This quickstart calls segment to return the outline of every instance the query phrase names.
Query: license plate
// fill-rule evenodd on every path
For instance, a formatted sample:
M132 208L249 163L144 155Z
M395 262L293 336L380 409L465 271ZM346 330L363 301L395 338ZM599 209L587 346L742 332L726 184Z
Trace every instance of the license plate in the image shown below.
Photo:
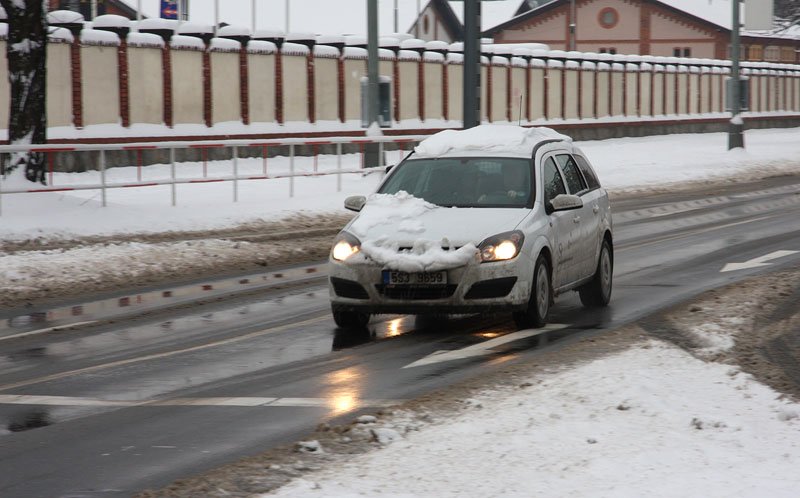
M443 285L447 284L447 271L431 272L408 272L384 270L382 274L384 285Z

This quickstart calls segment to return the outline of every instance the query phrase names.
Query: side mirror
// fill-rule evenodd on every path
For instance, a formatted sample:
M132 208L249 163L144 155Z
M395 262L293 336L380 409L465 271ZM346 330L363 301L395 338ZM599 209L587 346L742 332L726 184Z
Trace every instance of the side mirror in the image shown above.
M575 195L561 194L551 200L548 214L558 211L565 211L579 209L583 207L583 202L581 198Z
M357 212L360 212L363 208L366 202L366 197L362 195L355 196L351 196L346 198L344 202L344 207L349 210Z

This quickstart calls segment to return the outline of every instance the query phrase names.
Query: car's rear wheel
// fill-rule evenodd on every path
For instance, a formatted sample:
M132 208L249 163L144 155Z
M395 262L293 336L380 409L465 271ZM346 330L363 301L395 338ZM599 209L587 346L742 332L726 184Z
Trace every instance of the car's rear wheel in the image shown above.
M334 308L332 310L334 321L338 327L348 329L359 329L365 327L369 321L370 315L369 313L360 312L349 310L338 310Z
M600 255L595 273L591 281L579 288L578 290L582 304L587 307L602 307L607 306L610 301L613 281L613 258L610 245L608 241L604 241L602 245Z
M550 273L549 265L544 255L540 255L537 261L534 271L532 287L527 309L513 314L514 321L519 328L536 328L544 326L546 324L552 298L551 294Z

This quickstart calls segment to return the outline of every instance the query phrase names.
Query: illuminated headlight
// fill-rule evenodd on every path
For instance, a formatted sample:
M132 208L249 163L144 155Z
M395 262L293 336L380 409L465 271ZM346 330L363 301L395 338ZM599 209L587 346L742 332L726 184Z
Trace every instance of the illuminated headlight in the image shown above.
M482 262L504 261L515 258L519 253L524 242L524 235L519 231L513 231L496 235L488 238L481 243L479 247Z
M331 254L333 259L339 261L345 261L353 255L359 252L361 243L357 238L347 232L341 232L334 243Z

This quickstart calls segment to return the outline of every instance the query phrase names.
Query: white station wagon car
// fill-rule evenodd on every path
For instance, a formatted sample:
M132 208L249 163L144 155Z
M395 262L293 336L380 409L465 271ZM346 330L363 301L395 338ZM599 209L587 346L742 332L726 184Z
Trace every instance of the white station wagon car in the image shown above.
M364 327L371 314L394 313L422 314L463 313L510 310L519 328L544 326L555 296L576 289L584 306L606 306L612 291L613 253L612 220L608 198L587 158L568 137L546 128L487 125L460 131L444 131L425 140L384 178L374 195L348 197L344 206L359 213L337 236L330 255L330 296L335 323L342 328Z

